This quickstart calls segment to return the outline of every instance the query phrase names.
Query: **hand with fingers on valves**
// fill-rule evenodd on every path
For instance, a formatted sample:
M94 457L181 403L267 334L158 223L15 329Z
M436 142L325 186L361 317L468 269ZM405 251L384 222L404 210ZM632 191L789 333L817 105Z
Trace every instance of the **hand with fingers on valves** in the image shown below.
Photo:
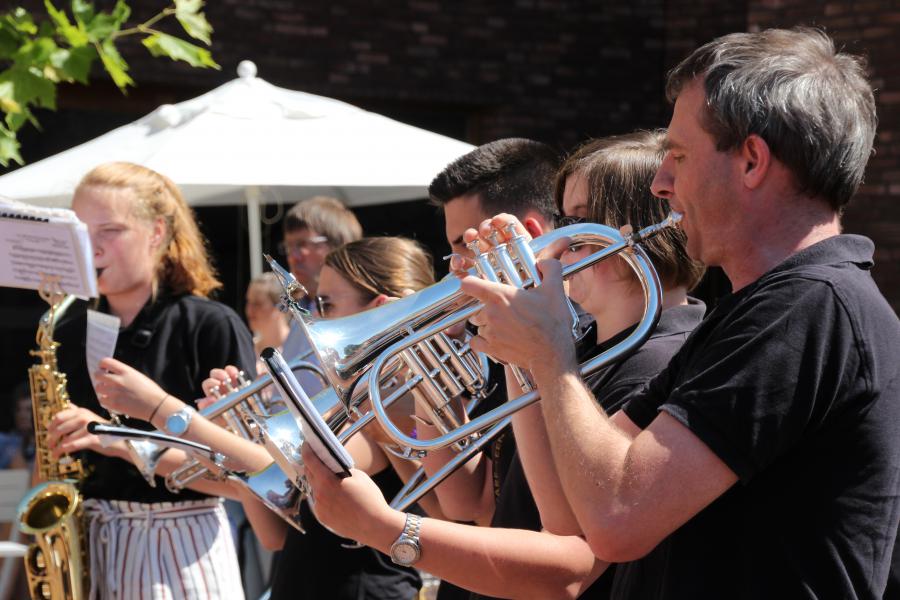
M203 398L197 400L198 409L205 409L224 397L250 384L245 376L244 372L234 365L228 365L224 367L212 369L208 378L202 382L201 387L205 395ZM224 416L220 416L211 420L223 426L227 426Z
M478 335L470 341L473 350L487 353L497 360L531 370L545 366L566 370L577 370L576 354L572 334L572 310L566 296L560 258L570 247L568 238L560 238L549 245L535 260L540 279L539 285L524 289L504 282L494 281L457 270L462 279L462 291L480 301L484 307L469 320L478 328ZM513 241L519 235L527 241L530 236L522 225L513 215L501 214L481 223L478 229L469 229L464 234L464 240L476 254L475 265L491 249ZM454 266L465 266L457 258Z

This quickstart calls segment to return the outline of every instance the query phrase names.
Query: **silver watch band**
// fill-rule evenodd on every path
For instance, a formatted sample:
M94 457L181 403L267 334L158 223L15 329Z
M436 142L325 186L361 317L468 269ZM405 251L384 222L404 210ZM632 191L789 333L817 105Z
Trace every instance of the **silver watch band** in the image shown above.
M419 532L421 524L421 518L419 515L407 512L404 529L401 535L413 539L418 545L419 541Z

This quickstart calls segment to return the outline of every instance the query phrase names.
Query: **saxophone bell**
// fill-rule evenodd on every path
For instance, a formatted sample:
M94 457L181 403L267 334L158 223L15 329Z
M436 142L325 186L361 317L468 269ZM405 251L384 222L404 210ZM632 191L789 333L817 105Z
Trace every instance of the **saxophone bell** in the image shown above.
M66 481L53 481L40 484L32 489L21 502L18 509L18 521L20 529L25 533L35 536L36 543L30 546L25 557L25 563L31 597L35 600L78 599L86 597L86 557L81 535L83 512L80 494L74 484Z

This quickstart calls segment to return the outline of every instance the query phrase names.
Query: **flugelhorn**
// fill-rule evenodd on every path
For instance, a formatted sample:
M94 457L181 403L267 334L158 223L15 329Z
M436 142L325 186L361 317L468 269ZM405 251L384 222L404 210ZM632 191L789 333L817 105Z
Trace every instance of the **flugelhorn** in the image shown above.
M291 275L267 257L273 270L285 286L287 302L319 357L322 368L337 393L347 401L364 376L368 378L367 396L373 409L353 425L361 428L375 417L389 436L402 446L420 454L452 445L468 446L443 468L406 496L391 504L398 508L406 508L449 475L489 439L507 425L512 414L537 400L539 396L534 390L506 403L463 425L447 407L450 400L464 391L469 370L466 363L444 347L447 329L468 319L482 308L478 302L462 293L459 278L449 277L412 295L349 317L327 320L313 320L292 301L302 289ZM559 239L568 238L571 246L598 245L604 248L565 268L563 276L568 277L604 259L620 255L638 276L644 293L644 310L638 326L623 341L581 366L582 374L589 374L616 360L623 358L646 341L659 319L662 292L656 271L638 243L679 222L681 215L673 212L663 221L634 233L628 227L618 230L601 224L580 224L561 228L530 241L521 236L512 236L508 243L498 244L476 257L476 267L469 272L474 275L523 287L529 287L541 283L534 256ZM384 399L381 388L384 372L395 369L399 360L408 366L409 377L402 387L404 391L421 390L417 400L427 399L433 422L442 434L431 440L422 440L402 432L387 415L387 406L398 397L397 392ZM459 350L459 345L451 345L450 350Z
M512 235L508 243L498 244L476 257L476 267L472 273L487 279L513 284L518 279L524 288L541 284L534 255L557 240L566 237L573 248L585 245L602 246L601 250L563 268L563 277L567 278L603 260L619 255L635 273L642 287L644 303L641 319L629 335L619 343L582 364L579 369L582 376L587 376L611 363L624 358L645 342L655 327L661 311L662 289L655 269L639 243L670 227L675 227L682 217L678 212L672 212L661 222L633 232L628 225L619 230L601 224L587 223L572 225L555 230L528 242L520 235ZM390 419L379 389L370 385L369 394L373 414L390 437L400 444L421 452L426 452L449 446L465 439L477 440L472 446L481 446L486 438L495 434L509 424L512 414L540 399L539 390L530 390L518 398L512 399L465 424L430 440L417 439L404 433ZM378 373L420 340L470 318L483 307L471 297L461 302L461 292L455 291L444 300L444 304L460 307L456 312L417 331L393 344L377 357L370 369L370 378L377 378ZM467 448L420 486L393 504L395 508L404 509L420 498L467 460L475 448Z
M395 376L408 380L411 373L417 377L417 385L404 385L390 393L396 399L411 390L427 407L429 414L435 415L439 428L449 430L462 424L450 404L457 398L464 395L476 402L487 393L488 379L487 358L472 351L468 344L468 334L457 340L441 329L409 346L404 354L383 367L375 379L367 378L367 371L377 357L391 344L412 334L417 329L444 318L462 307L467 300L458 293L459 305L441 302L447 295L459 290L459 280L449 278L410 295L354 315L332 319L313 318L299 304L299 298L307 292L291 274L266 254L267 262L286 290L281 302L301 328L318 357L321 369L349 413L365 420L354 427L359 428L370 422L371 417L360 417L359 403L368 396L372 388L381 389Z

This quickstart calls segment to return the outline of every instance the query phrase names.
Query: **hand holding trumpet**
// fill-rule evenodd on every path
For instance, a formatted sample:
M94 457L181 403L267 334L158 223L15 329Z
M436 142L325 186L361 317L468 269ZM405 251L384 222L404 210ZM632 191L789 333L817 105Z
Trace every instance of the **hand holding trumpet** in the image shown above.
M478 327L478 335L470 341L473 350L487 353L497 359L532 371L550 363L577 371L577 362L571 334L571 315L566 299L562 276L562 265L558 259L569 247L569 238L560 238L547 247L538 257L537 265L542 278L541 285L528 289L521 289L510 285L488 281L466 273L462 278L462 291L480 301L485 307L469 320ZM482 222L478 229L469 229L464 234L464 240L470 247L485 251L494 246L508 242L515 235L529 236L522 224L512 215L502 214ZM453 267L462 266L458 256Z

